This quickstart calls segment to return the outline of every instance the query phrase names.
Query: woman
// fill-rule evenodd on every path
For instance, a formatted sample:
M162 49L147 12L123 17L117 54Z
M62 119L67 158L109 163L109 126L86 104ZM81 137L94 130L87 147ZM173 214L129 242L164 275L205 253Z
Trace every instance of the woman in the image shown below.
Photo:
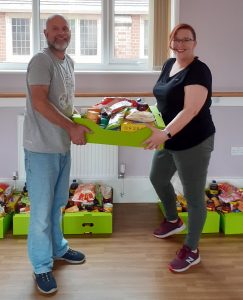
M169 265L170 271L182 272L199 263L200 259L198 245L200 237L206 218L206 208L204 196L208 166L214 145L214 137L215 129L210 112L212 85L212 77L209 68L195 56L194 51L197 43L195 30L189 24L178 24L170 34L169 45L176 57L167 60L164 65L160 76L153 91L156 98L158 108L161 113L166 126L164 130L151 128L152 134L150 138L145 141L146 149L156 149L152 164L150 179L157 193L163 204L166 216L159 228L154 231L154 237L164 238L184 230L185 226L178 216L176 205L176 195L170 180L177 170L183 187L184 195L187 201L188 211L188 232L182 247ZM164 150L159 150L161 144L164 143Z

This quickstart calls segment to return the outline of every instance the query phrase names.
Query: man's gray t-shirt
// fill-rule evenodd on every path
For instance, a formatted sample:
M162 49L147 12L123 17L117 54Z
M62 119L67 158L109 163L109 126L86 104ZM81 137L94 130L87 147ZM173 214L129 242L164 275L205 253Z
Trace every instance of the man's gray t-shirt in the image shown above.
M28 66L26 79L27 83L27 93L26 110L24 124L24 134L23 141L24 148L30 151L44 153L64 153L70 150L70 139L68 133L62 128L52 123L34 109L33 110L30 87L32 85L49 85L48 99L57 109L67 117L71 117L73 113L74 87L74 65L72 59L66 54L64 60L61 60L54 56L50 50L47 48L35 55L31 60Z

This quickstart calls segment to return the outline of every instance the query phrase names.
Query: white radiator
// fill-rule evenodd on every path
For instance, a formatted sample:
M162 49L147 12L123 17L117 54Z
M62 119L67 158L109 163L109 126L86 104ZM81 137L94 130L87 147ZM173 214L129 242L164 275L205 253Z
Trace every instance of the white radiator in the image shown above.
M98 179L113 178L117 178L118 174L118 146L105 145L95 144L87 144L84 146L71 145L71 154L72 160L70 177L78 179ZM24 116L19 114L17 122L18 138L18 171L20 180L24 180L25 178L24 158L23 143L23 124Z

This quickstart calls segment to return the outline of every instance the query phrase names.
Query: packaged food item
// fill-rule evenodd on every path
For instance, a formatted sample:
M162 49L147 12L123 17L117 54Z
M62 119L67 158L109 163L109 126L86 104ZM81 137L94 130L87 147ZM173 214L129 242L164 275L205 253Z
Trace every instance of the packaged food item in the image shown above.
M229 183L223 182L225 183L219 183L218 185L220 193L219 193L218 197L221 202L227 203L235 201L243 200L243 198L242 194L238 188L233 185Z
M87 113L86 117L88 117L86 118L94 122L95 123L99 123L100 116L99 112L91 110L88 110Z
M238 208L242 213L243 211L243 201L242 200L238 202Z
M112 187L111 187L107 185L101 185L100 188L101 193L103 197L103 203L112 203L113 201L113 194L112 190L113 191Z
M122 101L120 101L107 108L106 107L106 111L110 113L112 115L113 115L119 112L124 110L124 108L131 107L132 105L132 103L126 100Z
M154 126L155 126L154 122L152 123L144 123L129 121L124 121L123 123L122 121L121 127L121 131L134 132L141 129L146 127L146 124L151 124L149 125Z
M88 111L94 111L100 113L101 112L101 108L100 108L96 106L92 106L92 107L87 108L86 114Z
M109 122L110 117L108 115L106 111L105 110L101 113L100 120L100 125L99 123L100 127L101 127L105 129L107 126Z
M107 212L112 213L113 209L113 204L111 203L104 203L104 212Z
M138 99L137 100L137 110L140 111L147 111L149 109L149 105L143 100L140 98Z
M120 129L122 122L124 118L126 112L126 108L124 109L118 113L117 113L113 115L112 115L106 128L107 129L111 130L115 130Z
M11 194L12 190L12 188L9 184L5 183L0 183L0 194L3 194L7 196Z
M94 106L95 107L102 109L102 108L106 107L110 107L115 104L119 102L126 101L130 102L133 107L137 107L137 101L135 100L129 99L125 97L104 97L102 101Z
M219 190L217 182L214 180L213 179L209 186L209 193L212 195L217 195L219 194Z
M72 201L77 202L81 202L84 204L93 203L93 202L95 198L95 185L90 183L91 184L79 184L78 188L76 189L73 198L72 196Z
M79 211L79 207L76 205L69 207L65 209L65 212L78 212Z
M155 119L152 113L148 111L140 111L133 109L135 110L131 110L127 116L126 115L125 119L138 122L145 123L154 122L155 120Z
M75 191L78 187L78 184L75 178L72 182L71 186L70 184L69 192L69 196L73 196L75 192Z
M122 101L126 99L122 97L105 97L100 103L96 104L96 106L101 107L107 107L111 106L116 103Z

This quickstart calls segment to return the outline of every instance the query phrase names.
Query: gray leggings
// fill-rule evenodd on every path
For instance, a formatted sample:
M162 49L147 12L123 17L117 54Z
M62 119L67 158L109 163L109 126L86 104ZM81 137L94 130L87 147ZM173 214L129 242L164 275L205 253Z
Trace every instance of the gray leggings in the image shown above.
M200 144L189 149L178 151L173 151L165 149L156 151L153 158L150 176L151 181L155 190L162 202L165 210L166 217L169 221L177 219L178 215L176 205L176 196L173 185L171 183L171 179L177 170L183 187L183 192L187 201L188 211L188 233L185 239L185 245L189 246L192 249L197 249L200 237L206 218L205 189L208 167L210 159L214 146L214 134Z

